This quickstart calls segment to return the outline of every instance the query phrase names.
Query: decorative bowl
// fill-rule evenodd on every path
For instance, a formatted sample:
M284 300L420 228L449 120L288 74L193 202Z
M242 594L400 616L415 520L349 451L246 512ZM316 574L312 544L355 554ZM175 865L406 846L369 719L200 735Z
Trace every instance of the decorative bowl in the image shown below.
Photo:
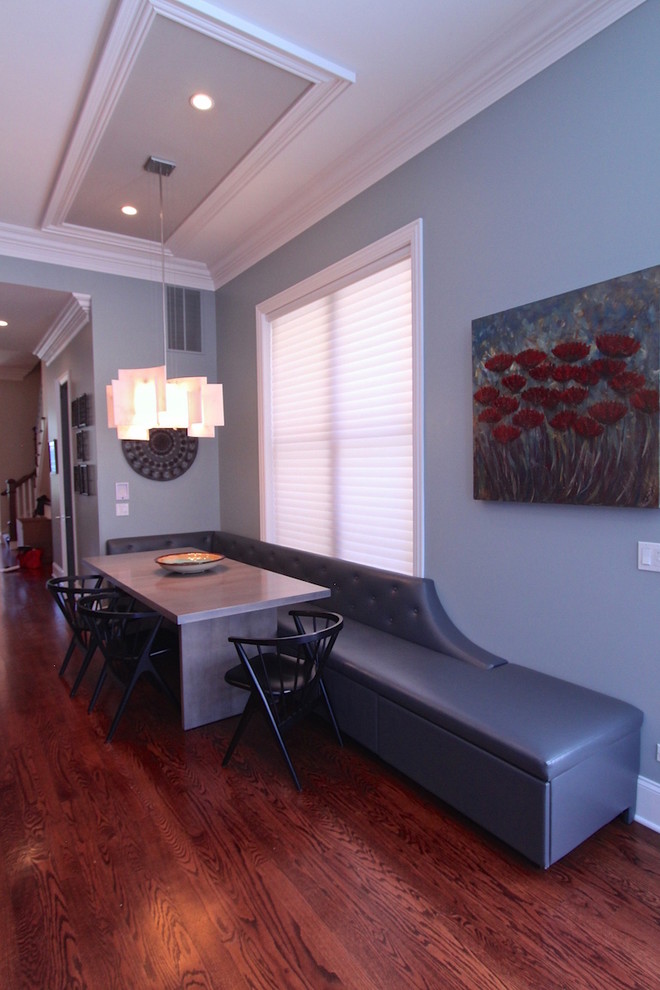
M156 562L167 571L180 574L191 574L206 571L214 566L223 559L223 555L207 552L193 551L162 555L156 558Z

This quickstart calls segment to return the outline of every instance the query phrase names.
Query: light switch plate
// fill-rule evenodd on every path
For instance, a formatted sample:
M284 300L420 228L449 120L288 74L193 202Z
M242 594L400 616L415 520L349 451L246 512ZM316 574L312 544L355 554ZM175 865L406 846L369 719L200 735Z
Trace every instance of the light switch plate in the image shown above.
M660 571L660 543L638 542L638 569L649 571Z
M116 502L116 516L129 516L129 506L128 502Z

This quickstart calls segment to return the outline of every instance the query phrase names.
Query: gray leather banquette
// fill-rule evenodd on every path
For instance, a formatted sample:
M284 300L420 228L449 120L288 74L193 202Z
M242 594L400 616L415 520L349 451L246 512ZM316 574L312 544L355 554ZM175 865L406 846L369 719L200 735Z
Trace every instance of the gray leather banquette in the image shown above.
M541 867L549 866L619 814L631 822L635 809L642 712L628 703L497 657L468 640L449 619L430 579L410 577L220 531L205 531L107 540L108 554L189 546L221 553L231 558L331 588L331 597L315 604L342 613L345 622L324 678L342 731ZM286 611L280 618L285 629L289 620Z

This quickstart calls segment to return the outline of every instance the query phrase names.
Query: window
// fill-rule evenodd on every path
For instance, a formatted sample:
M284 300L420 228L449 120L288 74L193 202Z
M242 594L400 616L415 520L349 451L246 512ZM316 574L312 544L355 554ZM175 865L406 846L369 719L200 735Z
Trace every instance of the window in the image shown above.
M258 306L262 536L270 541L406 573L421 573L421 422L421 220Z

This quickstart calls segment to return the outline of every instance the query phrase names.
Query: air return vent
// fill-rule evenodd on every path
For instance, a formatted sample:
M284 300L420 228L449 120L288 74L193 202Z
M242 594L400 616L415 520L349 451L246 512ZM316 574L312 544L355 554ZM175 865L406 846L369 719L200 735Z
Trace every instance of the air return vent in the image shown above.
M167 286L168 349L192 352L201 352L201 297L199 291L175 286Z

